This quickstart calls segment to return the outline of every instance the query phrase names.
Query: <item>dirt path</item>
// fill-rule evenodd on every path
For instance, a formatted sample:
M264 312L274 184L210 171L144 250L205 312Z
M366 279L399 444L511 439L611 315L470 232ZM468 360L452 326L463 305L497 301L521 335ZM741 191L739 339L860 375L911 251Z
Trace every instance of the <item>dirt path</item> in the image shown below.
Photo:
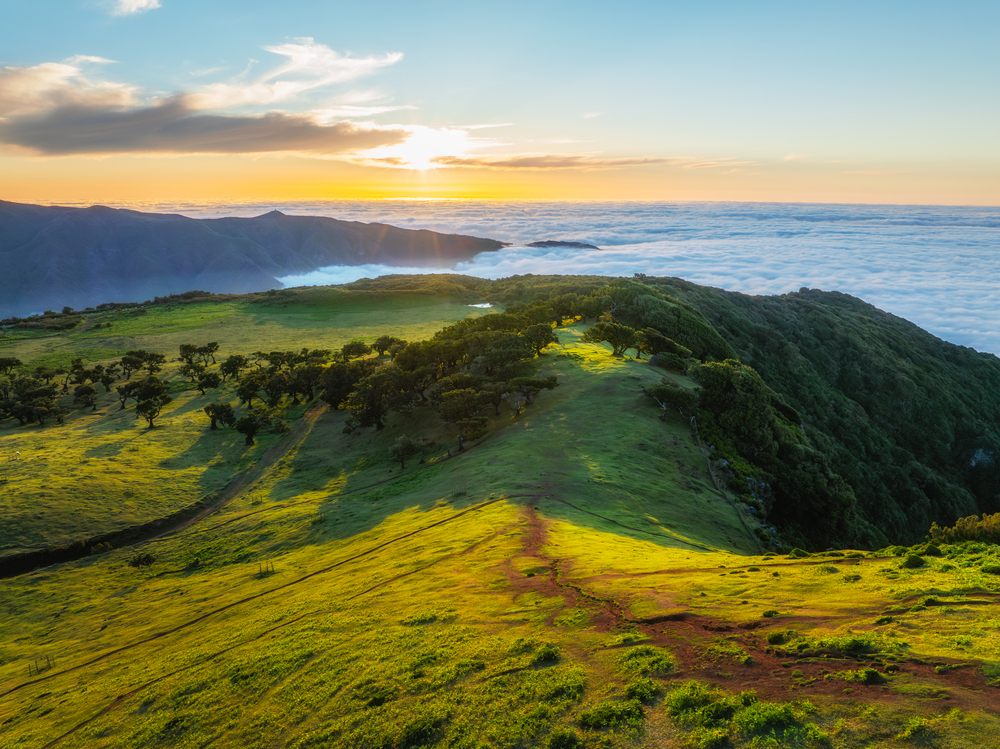
M308 411L285 438L270 446L249 469L245 471L226 487L217 501L190 518L163 530L143 541L156 541L185 529L220 510L269 472L272 467L307 436L326 407L325 403L318 403Z
M37 550L3 558L0 562L0 579L19 575L54 564L70 562L89 556L95 546L106 543L116 548L130 547L153 541L159 541L203 520L221 509L261 478L283 457L299 444L309 433L326 407L320 402L309 410L287 435L267 449L253 465L230 482L215 501L207 505L196 503L163 518L155 519L139 525L100 535L60 547Z
M546 572L527 576L517 570L511 558L501 566L515 597L527 593L563 598L566 604L545 622L551 627L558 615L575 608L589 610L591 625L599 631L636 631L645 636L644 641L667 648L680 662L676 679L696 678L729 690L753 689L763 698L783 700L825 695L844 700L845 689L852 690L853 699L901 705L912 703L912 699L893 691L888 684L899 675L910 675L928 686L929 699L946 699L948 706L971 711L1000 712L1000 690L990 685L978 665L939 657L930 662L915 656L848 653L827 649L794 650L771 644L754 630L775 624L788 626L805 621L802 617L765 619L736 623L684 611L681 605L675 614L639 618L632 616L626 603L571 582L572 562L545 556L548 524L531 506L522 510L527 524L523 545L517 557L532 559ZM873 684L846 681L836 675L870 667L884 674ZM881 609L872 609L873 617L884 613Z

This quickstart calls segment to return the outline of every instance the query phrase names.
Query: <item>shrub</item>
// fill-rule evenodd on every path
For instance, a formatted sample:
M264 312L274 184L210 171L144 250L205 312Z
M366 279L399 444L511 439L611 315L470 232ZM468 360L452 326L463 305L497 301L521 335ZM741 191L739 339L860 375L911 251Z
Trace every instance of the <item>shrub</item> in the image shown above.
M648 645L642 645L631 648L619 655L616 660L618 667L624 671L636 673L643 676L664 675L671 673L676 667L676 663L671 654L663 649Z
M558 646L551 644L546 644L538 650L532 660L532 662L536 664L541 663L554 663L558 661L560 657L560 652Z
M772 618L778 615L780 613L776 610L767 610L762 613L762 616L766 618Z
M928 534L932 542L943 543L957 543L963 541L981 541L991 543L1000 543L1000 512L992 515L984 514L981 518L977 515L959 519L954 526L943 528L939 527L936 522L932 524Z
M809 557L812 555L806 551L796 547L791 550L788 554L788 558L804 558Z
M647 677L643 677L630 682L627 686L625 692L626 697L631 700L636 700L643 703L649 703L662 694L662 689L659 684Z
M988 564L984 565L980 568L982 572L989 574L1000 575L1000 565L994 564Z
M645 717L641 704L635 700L629 700L624 702L605 702L597 705L590 710L581 713L579 720L581 727L588 729L613 728L625 723L631 723L640 721Z
M834 677L850 682L868 685L883 684L886 680L884 675L874 668L864 668L856 670L850 670L837 673Z
M583 745L578 736L574 731L566 729L556 728L550 735L546 745L546 749L581 749Z
M130 567L139 568L144 566L149 567L155 562L155 558L150 554L146 553L133 556L128 563Z
M921 556L913 554L908 554L900 563L901 568L912 569L924 566L925 562Z

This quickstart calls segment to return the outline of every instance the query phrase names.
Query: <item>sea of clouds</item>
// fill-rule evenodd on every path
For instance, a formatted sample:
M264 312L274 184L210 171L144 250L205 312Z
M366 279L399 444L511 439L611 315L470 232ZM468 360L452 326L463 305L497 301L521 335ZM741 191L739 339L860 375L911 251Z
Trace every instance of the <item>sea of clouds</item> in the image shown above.
M375 200L204 205L142 205L138 209L176 212L195 217L256 216L275 208L289 214L316 215L493 238L513 244L502 251L482 254L447 271L491 278L527 273L596 274L612 276L664 275L751 294L779 294L805 287L845 292L911 321L945 340L1000 355L1000 208L970 207L749 203L546 202ZM364 265L332 267L281 279L286 286L333 284L390 273L442 272L438 269ZM601 250L525 248L525 243L548 239L586 242Z

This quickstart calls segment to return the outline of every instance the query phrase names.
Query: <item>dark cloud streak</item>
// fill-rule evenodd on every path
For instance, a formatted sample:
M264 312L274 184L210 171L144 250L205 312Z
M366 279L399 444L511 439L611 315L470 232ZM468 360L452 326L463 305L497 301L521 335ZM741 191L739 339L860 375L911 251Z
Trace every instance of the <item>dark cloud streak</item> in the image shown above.
M187 105L184 96L177 96L151 106L131 108L72 105L58 106L42 113L0 121L0 142L23 147L45 155L87 155L133 153L228 153L306 152L320 154L337 154L397 144L405 140L408 134L402 129L367 129L345 122L321 126L306 116L271 112L261 116L230 116L201 113Z
M443 156L432 159L433 163L443 166L460 167L472 167L511 170L523 169L534 170L584 169L595 170L621 168L640 165L670 163L676 159L660 158L627 158L605 159L574 155L543 154L506 157L467 157Z

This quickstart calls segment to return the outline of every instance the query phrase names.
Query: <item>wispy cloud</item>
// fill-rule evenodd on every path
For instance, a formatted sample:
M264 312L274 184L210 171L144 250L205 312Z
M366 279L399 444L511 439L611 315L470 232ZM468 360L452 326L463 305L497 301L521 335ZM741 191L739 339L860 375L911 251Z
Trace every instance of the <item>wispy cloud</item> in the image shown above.
M390 105L336 105L300 113L273 111L255 115L232 110L242 105L268 103L292 98L302 92L353 79L398 59L400 55L360 59L346 57L308 39L268 48L287 58L284 64L249 83L233 82L206 86L197 94L179 93L166 98L146 97L134 86L96 79L92 69L112 61L92 56L76 56L61 62L22 68L10 67L0 70L0 142L45 155L128 153L261 153L289 151L334 155L399 144L412 134L398 127L348 121L409 107Z
M457 156L438 156L432 160L435 164L452 167L473 167L504 170L561 170L570 169L601 170L621 168L641 165L671 163L672 159L643 157L606 159L580 155L542 154L497 157Z
M117 0L111 10L112 15L121 16L132 15L159 8L161 7L159 0Z
M740 161L733 158L722 158L718 159L694 160L687 163L682 163L681 167L687 169L717 169L721 168L732 169L736 167L757 165L757 162L751 161Z
M598 117L603 115L603 112L593 112L589 113L585 113L581 115L585 119L590 119Z
M906 173L906 170L880 170L872 169L870 170L861 170L843 171L842 174L849 175L876 176L881 176L894 175Z
M804 161L808 160L811 156L808 154L804 154L792 153L783 157L782 160L787 162Z
M221 109L246 106L267 106L291 99L305 92L358 79L400 61L404 55L398 52L388 53L381 57L356 58L341 54L307 37L283 44L263 48L267 51L285 58L285 62L251 81L241 80L250 72L250 67L233 81L209 84L192 96L192 106L204 109Z

